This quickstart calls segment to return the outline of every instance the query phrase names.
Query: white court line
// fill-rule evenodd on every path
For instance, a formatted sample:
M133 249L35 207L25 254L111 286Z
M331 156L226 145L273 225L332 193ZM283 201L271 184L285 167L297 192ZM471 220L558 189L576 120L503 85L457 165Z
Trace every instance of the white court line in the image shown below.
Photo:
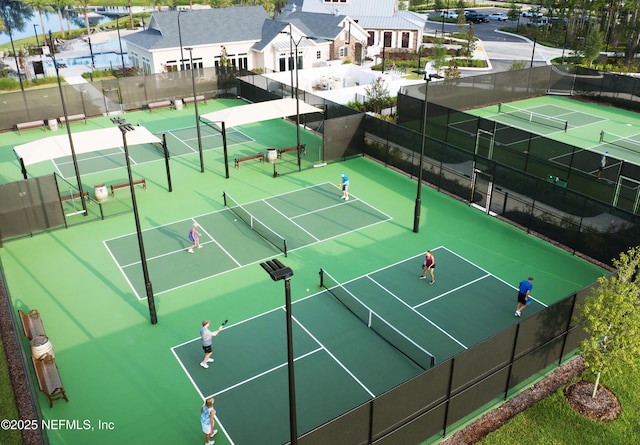
M374 283L386 292L408 308L413 312L422 318L442 333L458 344L465 349L469 349L464 344L459 341L424 315L417 311L403 300L386 288L381 284L372 278L372 277L368 275L365 277Z
M366 387L354 374L323 345L307 328L294 317L292 317L301 328L318 344L319 344L324 351L343 369L372 397L375 397L375 394Z
M425 301L413 307L416 309L426 304L437 300L447 295L457 291L475 283L491 276L490 274L486 274L470 282L468 282L455 288L441 294L431 299Z
M127 283L138 300L144 299L140 297L137 292L135 288L128 278L124 271L124 267L120 265L106 243L107 243L108 240L104 240L103 243L108 253L112 258L116 266L123 276L124 279L126 283Z
M319 239L309 232L304 228L298 224L279 210L273 206L265 199L263 202L284 218L292 223L296 226L301 230L310 236L316 241L320 241Z
M216 241L215 237L214 237L202 226L198 223L198 225L209 238L232 260L238 267L242 266L225 248ZM193 220L194 222L198 222L194 219Z
M174 347L170 348L170 349L174 356L192 384L195 387L196 391L199 395L203 402L206 400L206 397L202 394L184 365L176 353ZM214 415L218 428L222 430L223 434L228 438L231 444L234 443L227 432L222 423L219 419L218 416Z
M464 257L463 257L447 248L443 246L444 250L445 249L454 255L470 264L486 273L490 275L499 281L516 290L519 289L515 286L514 286L506 281L491 273L485 269L472 262ZM536 299L530 294L530 298L540 304L544 307L548 307L549 306L540 301Z

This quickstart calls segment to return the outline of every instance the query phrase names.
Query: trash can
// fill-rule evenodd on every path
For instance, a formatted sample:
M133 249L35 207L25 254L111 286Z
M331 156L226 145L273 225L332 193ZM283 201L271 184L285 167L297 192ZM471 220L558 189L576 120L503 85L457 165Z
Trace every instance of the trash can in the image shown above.
M267 161L270 163L275 163L277 159L277 150L274 148L268 148L267 151Z
M183 108L183 101L180 99L176 99L175 101L174 99L174 104L175 110L182 110Z
M32 355L35 360L39 359L46 354L50 354L54 358L54 353L52 344L48 337L44 336L38 336L31 340Z
M49 119L48 122L48 126L51 131L57 131L58 129L58 123L57 119Z
M105 184L98 184L94 186L94 195L97 202L100 203L107 201L108 197L108 192L107 188Z

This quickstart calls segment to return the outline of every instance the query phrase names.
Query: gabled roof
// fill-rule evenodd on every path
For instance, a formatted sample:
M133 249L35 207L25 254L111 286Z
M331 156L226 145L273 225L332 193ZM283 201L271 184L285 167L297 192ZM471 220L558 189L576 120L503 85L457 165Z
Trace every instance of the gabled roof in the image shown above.
M212 9L157 12L153 13L147 30L141 31L122 38L127 41L146 49L151 50L180 47L180 34L183 47L223 43L253 41L260 40L263 23L270 18L262 6L248 6ZM180 33L178 29L178 14L180 18Z
M297 11L326 14L333 14L346 15L355 18L366 16L371 16L392 17L397 11L397 4L398 0L347 0L346 2L326 3L322 0L289 0L288 10L290 10L295 3Z
M338 37L343 30L342 23L348 18L344 15L324 14L297 11L284 13L275 19L281 22L290 23L304 33L308 37L333 40Z
M413 30L423 30L426 22L426 17L407 11L399 11L394 17L368 16L364 16L355 18L360 26L366 29L390 29Z

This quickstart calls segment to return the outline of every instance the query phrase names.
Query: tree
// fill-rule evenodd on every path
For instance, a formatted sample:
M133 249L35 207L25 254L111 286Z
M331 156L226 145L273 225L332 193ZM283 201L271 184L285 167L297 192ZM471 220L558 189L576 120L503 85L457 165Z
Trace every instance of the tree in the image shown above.
M435 0L434 3L433 7L435 11L440 11L444 9L445 8L445 4L444 0Z
M366 105L367 103L368 108L372 109L375 113L380 114L381 111L389 101L390 98L388 89L382 78L379 77L372 83L366 87L365 86L365 91L367 99Z
M49 6L50 2L49 0L26 0L25 3L34 9L38 11L39 16L41 24L42 33L46 32L44 24L43 13L45 11L50 11L51 7Z
M521 11L521 7L516 4L514 0L512 0L510 4L510 7L507 13L507 16L510 21L518 21L520 16Z
M437 74L439 74L446 63L447 51L442 38L437 38L432 48L431 55L431 66L433 67Z
M52 0L51 4L57 13L60 24L60 31L63 38L66 38L66 33L64 29L64 21L62 11L69 6L69 0Z
M609 277L599 277L598 282L599 286L595 288L590 296L586 298L581 315L577 321L582 324L588 337L580 343L580 349L586 369L595 375L593 397L595 397L601 377L620 375L637 370L637 358L640 354L640 245L620 254L619 258L612 261L618 273Z
M449 65L445 71L445 78L448 79L456 79L461 77L461 75L458 68L457 63L455 59L452 59Z
M89 21L88 16L88 8L91 4L91 0L77 0L80 5L82 6L84 15L85 25L87 34L89 35L91 34L91 30Z
M584 56L584 60L591 68L593 61L597 59L599 55L603 45L603 37L599 30L594 27L591 27L588 33L585 41Z
M213 8L223 8L230 7L232 2L230 1L232 0L208 0L208 4Z

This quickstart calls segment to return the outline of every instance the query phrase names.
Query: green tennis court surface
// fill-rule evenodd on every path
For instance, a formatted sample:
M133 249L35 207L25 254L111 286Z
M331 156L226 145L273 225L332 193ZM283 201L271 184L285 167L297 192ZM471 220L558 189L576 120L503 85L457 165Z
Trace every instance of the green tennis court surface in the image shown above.
M172 193L167 191L164 161L133 163L133 176L147 178L147 191L135 187L159 324L151 326L144 289L132 212L104 219L73 216L69 228L4 242L0 255L14 309L39 310L70 402L57 401L51 410L44 394L36 395L45 419L84 419L114 423L113 430L48 430L52 445L120 444L142 436L145 443L196 443L203 440L197 416L204 397L214 393L220 428L215 445L285 442L288 438L286 349L283 283L274 283L257 262L275 256L294 271L291 283L294 316L297 395L300 434L421 372L421 367L373 331L333 296L318 286L320 268L432 355L438 361L521 319L514 317L516 283L533 274L535 302L522 314L525 319L544 305L551 305L606 273L600 268L431 189L423 187L420 233L412 232L416 181L363 157L275 178L270 163L246 163L225 178L221 149L204 150L205 173L200 173L198 152L171 157ZM230 157L296 144L296 126L280 120L244 126L240 130L255 141L230 147ZM139 123L155 133L194 126L192 109L126 113L127 122ZM247 227L222 204L225 191L288 241L288 256ZM6 182L23 178L11 147L49 134L40 130L4 134L0 144L0 179ZM206 370L198 366L203 352L196 338L203 318L215 324L229 318L229 325L214 341L214 364ZM126 168L114 168L81 175L85 188L126 181ZM418 279L423 254L432 247L437 261L435 285ZM205 246L191 255L187 253L187 233L194 220L203 224ZM310 164L323 140L305 129L301 135L308 148L303 162ZM353 198L344 204L337 186L341 170L348 173ZM127 208L128 190L120 190L102 208ZM28 168L31 175L52 174L52 163L46 162ZM106 117L89 120L87 129L114 125ZM229 105L229 101L207 101L206 111ZM28 359L31 345L20 335ZM90 214L98 213L96 203L89 203ZM263 437L247 436L263 430Z
M516 288L446 248L442 246L432 250L437 259L437 280L432 286L419 279L423 255L419 255L343 283L333 281L330 288L293 303L296 390L301 402L298 407L301 429L307 431L376 396L413 376L518 322L514 315ZM217 414L220 425L234 444L282 443L287 441L287 421L288 391L286 385L287 356L284 308L278 308L224 329L214 342L214 361L207 370L199 366L203 354L198 337L172 348L173 353L198 393L204 398L212 396L227 408ZM546 306L536 299L522 315L526 318ZM251 429L246 427L246 418L256 419ZM344 304L345 295L353 299ZM372 312L378 320L371 323Z
M591 150L574 153L572 162L570 153L547 153L548 159L566 165L573 162L574 167L591 174L596 172L601 154L608 152L613 158L626 160L640 166L640 132L634 115L623 110L606 108L595 104L579 101L568 97L550 96L543 96L468 111L466 112L512 127L521 129L584 149ZM452 127L475 135L477 129L464 122L452 123ZM494 130L501 133L500 141L509 141L510 129L503 127ZM527 147L527 142L517 137L506 144L515 147ZM601 134L604 130L607 134L605 140L601 140ZM608 165L607 169L616 169L616 165ZM562 128L566 125L566 131Z
M353 195L349 201L337 200L338 190L333 184L321 184L241 205L242 209L258 220L254 223L245 222L238 215L227 209L164 225L145 230L143 235L150 278L154 285L154 295L160 295L182 286L201 281L234 269L266 260L279 253L275 248L279 241L271 242L250 228L249 224L259 224L270 229L275 236L277 230L286 242L289 251L297 249L376 224L391 220L388 216ZM104 241L106 247L139 299L146 298L145 284L140 272L141 265L136 233L132 233ZM187 236L192 223L199 223L201 248L192 255L186 252L191 244Z

